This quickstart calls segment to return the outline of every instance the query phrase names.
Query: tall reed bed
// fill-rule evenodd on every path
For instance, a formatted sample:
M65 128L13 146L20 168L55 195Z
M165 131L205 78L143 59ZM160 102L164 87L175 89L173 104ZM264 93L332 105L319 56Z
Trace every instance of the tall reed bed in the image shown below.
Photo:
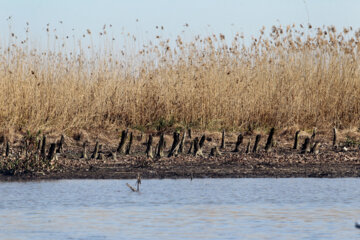
M57 46L42 50L32 48L25 42L21 42L13 35L8 44L2 44L0 51L0 126L2 132L10 128L16 131L72 131L76 129L100 130L127 127L146 129L166 127L185 127L189 126L207 129L247 129L276 127L281 128L295 126L306 128L335 126L341 128L359 126L360 114L360 32L348 27L338 31L333 27L314 28L310 25L305 27L301 26L274 27L268 30L261 29L258 37L246 42L239 33L232 39L226 39L224 35L197 36L191 41L184 41L180 35L176 40L162 40L160 36L138 48L123 50L116 48L117 40L108 38L101 51L92 45L88 47L77 44L74 50L65 49L60 39ZM85 37L92 38L90 29ZM102 34L106 35L105 27ZM131 44L128 40L125 44Z

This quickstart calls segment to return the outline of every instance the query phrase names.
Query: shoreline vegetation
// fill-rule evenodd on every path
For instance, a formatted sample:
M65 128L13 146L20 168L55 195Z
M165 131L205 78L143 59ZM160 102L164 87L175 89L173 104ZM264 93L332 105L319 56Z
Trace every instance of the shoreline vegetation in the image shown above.
M111 37L111 26L104 26L99 34L88 30L82 36L85 46L80 39L73 47L68 42L77 42L73 36L60 35L48 25L46 29L49 47L45 50L33 48L26 29L26 38L22 40L15 33L9 32L9 39L0 44L0 109L1 179L92 178L136 178L138 171L143 178L152 177L281 177L290 176L338 177L358 176L358 154L360 118L360 30L349 27L338 30L332 26L315 27L311 26L274 26L270 29L261 29L258 37L247 42L242 34L236 34L231 40L223 35L195 36L193 40L185 41L181 35L174 39L163 39L160 34L147 43L139 43L135 36L124 34L120 40ZM104 43L98 50L92 42L97 36ZM335 132L339 134L337 147L331 143ZM313 128L317 130L318 142L313 136ZM291 150L297 138L297 149ZM188 129L193 129L194 133L190 136ZM116 47L125 45L124 50ZM227 135L227 142L221 140Z

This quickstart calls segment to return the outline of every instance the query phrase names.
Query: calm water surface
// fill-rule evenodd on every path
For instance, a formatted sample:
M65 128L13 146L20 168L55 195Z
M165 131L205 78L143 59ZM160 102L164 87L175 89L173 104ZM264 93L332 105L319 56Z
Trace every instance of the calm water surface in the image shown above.
M0 239L154 239L356 239L360 238L360 229L354 228L354 222L360 218L360 179L301 179L218 179L170 180L143 180L140 193L133 193L126 187L126 183L135 184L135 180L73 180L0 183Z

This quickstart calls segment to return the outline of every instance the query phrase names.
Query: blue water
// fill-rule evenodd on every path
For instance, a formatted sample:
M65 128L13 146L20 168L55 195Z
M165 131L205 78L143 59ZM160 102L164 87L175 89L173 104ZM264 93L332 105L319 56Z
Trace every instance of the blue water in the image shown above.
M354 222L360 218L360 179L305 179L217 179L149 180L143 179L140 193L131 192L125 184L129 183L135 186L135 180L73 180L26 182L0 182L0 239L154 239L356 239L360 238L360 230L354 227Z

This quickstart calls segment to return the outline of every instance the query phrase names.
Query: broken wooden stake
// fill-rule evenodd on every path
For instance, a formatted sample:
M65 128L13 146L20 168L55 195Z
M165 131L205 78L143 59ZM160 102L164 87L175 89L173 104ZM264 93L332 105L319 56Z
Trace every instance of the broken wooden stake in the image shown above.
M204 145L206 138L205 133L201 138L199 142L199 146L201 149Z
M53 142L50 146L47 158L48 162L52 162L50 161L54 160L55 156L56 144L54 143Z
M98 157L99 147L99 143L97 140L91 157L93 159L97 159Z
M219 156L221 156L221 154L218 148L219 147L214 147L212 148L211 149L210 156L214 157Z
M301 152L302 154L310 152L311 148L310 150L310 138L308 137L306 137L303 144L301 148Z
M261 135L259 134L257 135L256 136L255 141L252 152L255 153L257 152L258 145L261 139Z
M83 144L83 148L81 156L81 158L87 159L88 158L87 155L87 142L86 140Z
M183 153L185 144L186 132L185 130L181 139L179 148L178 153Z
M5 153L5 157L8 157L10 153L10 144L8 140L6 143Z
M294 141L293 149L296 150L298 147L298 139L300 131L301 130L297 130L295 134Z
M244 153L249 153L250 151L251 141L251 137L249 140L246 148L246 152Z
M133 134L131 131L128 144L126 148L126 153L124 154L128 155L131 154L131 150L133 139Z
M220 149L224 149L225 147L225 130L223 129L222 133L222 137Z
M121 154L123 154L125 151L125 143L127 138L128 130L123 130L121 135L121 139L118 146L117 151L118 152Z
M191 128L188 128L188 138L191 139L192 137L192 132Z
M40 151L41 155L41 157L44 161L46 157L46 137L44 134L43 137L41 147L41 153Z
M189 151L188 149L188 154L191 154L192 153L193 145L194 144L193 141L190 143Z
M237 141L235 145L235 150L234 148L233 152L239 152L240 150L239 148L243 141L243 135L240 133L237 138Z
M332 144L335 149L337 146L337 130L334 126L333 131L333 143Z
M315 141L317 129L316 126L313 130L312 137L311 135L310 143L313 143Z
M160 137L160 139L158 145L157 152L156 156L159 158L163 157L164 155L164 148L165 142L164 137L164 133L162 133Z
M265 151L268 152L270 151L273 145L273 137L275 132L275 128L271 128L267 141L265 147Z
M153 137L150 133L147 143L146 153L145 151L147 157L152 158L153 158L153 152L152 147Z
M180 134L176 132L174 132L173 135L173 142L172 146L168 155L168 157L177 156L180 143Z
M315 142L315 143L311 149L311 151L309 152L316 154L320 153L319 152L319 144L320 146L319 142Z
M61 135L60 141L58 142L58 146L56 152L58 153L62 153L63 151L63 147L65 140L64 135Z
M193 144L194 150L194 156L203 156L202 150L200 146L198 137L197 136L194 140Z

